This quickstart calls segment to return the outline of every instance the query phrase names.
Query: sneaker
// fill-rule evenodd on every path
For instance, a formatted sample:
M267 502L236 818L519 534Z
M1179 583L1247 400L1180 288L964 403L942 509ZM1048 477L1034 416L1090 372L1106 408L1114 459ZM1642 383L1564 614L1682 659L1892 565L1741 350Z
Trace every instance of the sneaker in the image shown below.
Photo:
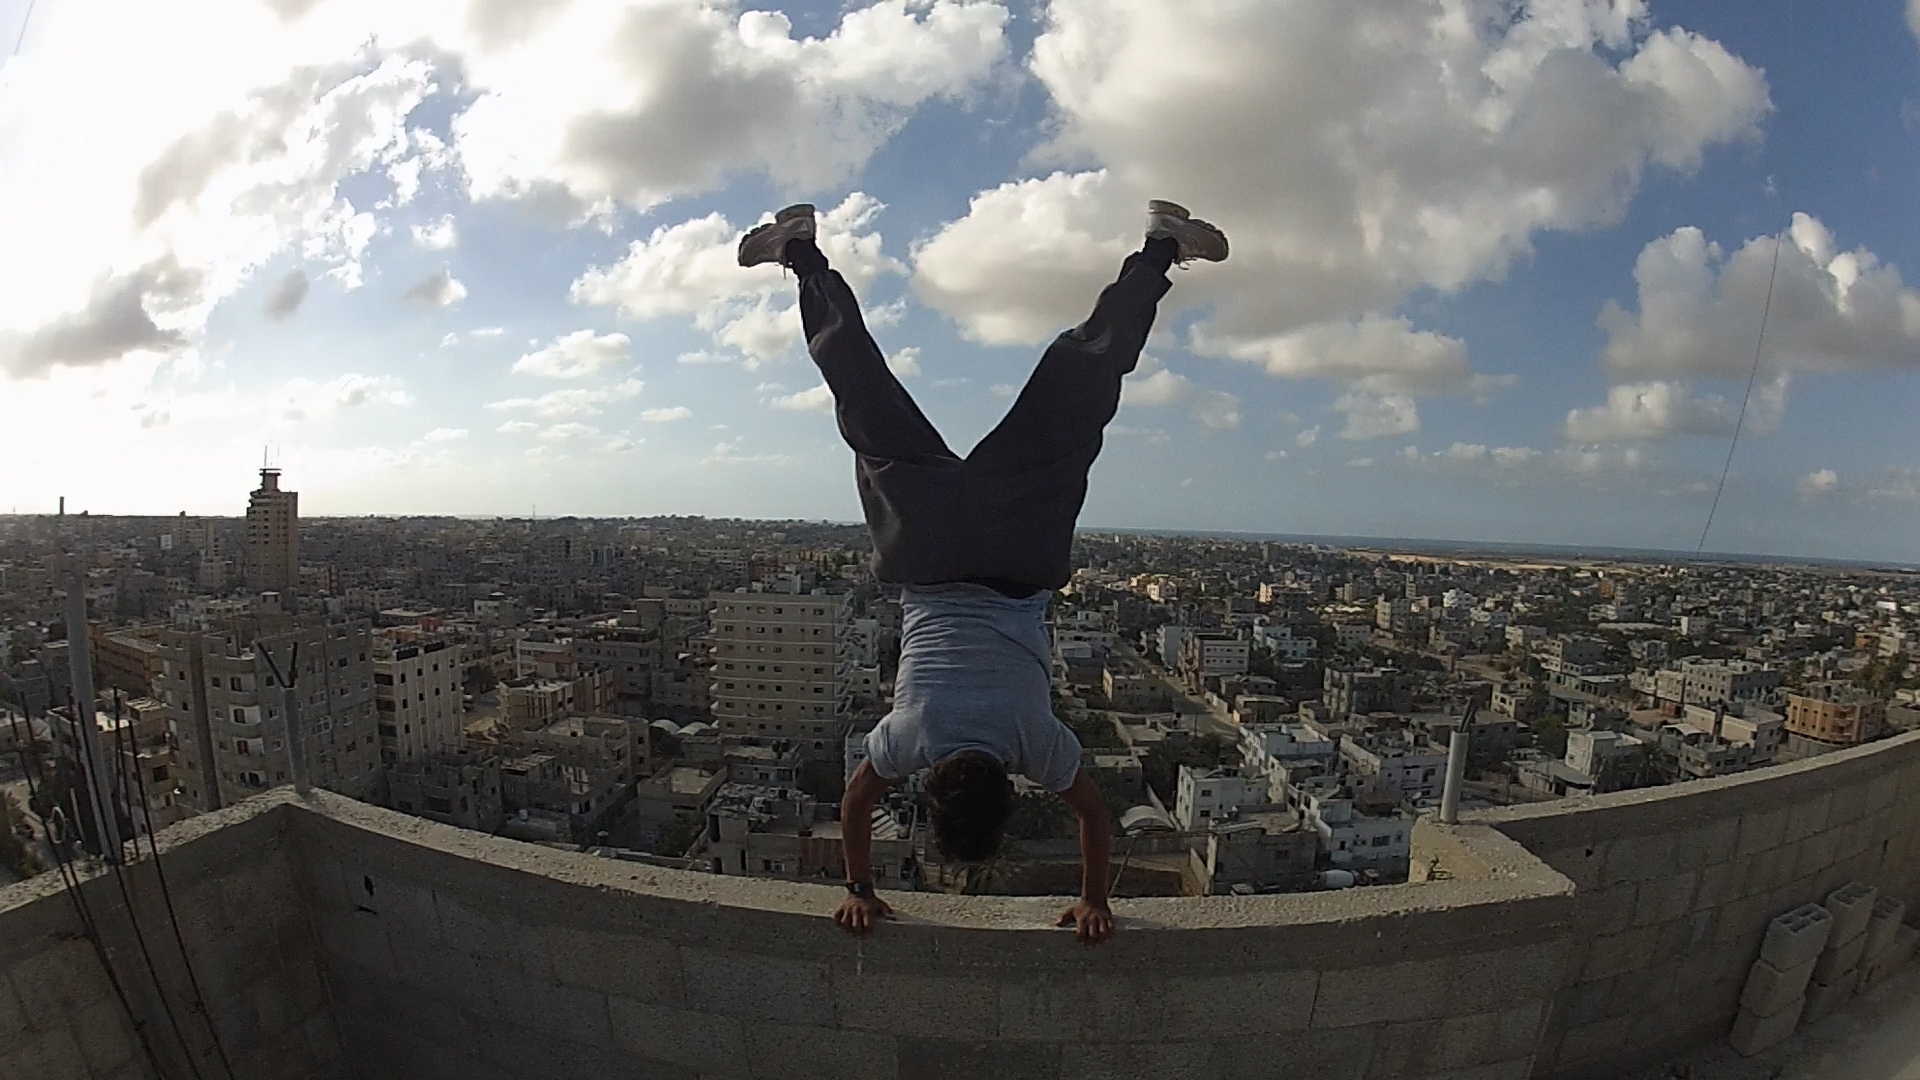
M1226 260L1230 251L1227 238L1219 228L1198 218L1192 218L1185 207L1168 201L1151 200L1148 207L1147 239L1170 238L1176 240L1179 246L1176 262L1185 263L1195 259L1218 262Z
M803 203L787 207L776 214L773 222L759 225L745 234L739 242L738 261L741 267L750 267L768 263L784 264L786 243L795 239L812 239L815 235L815 206Z

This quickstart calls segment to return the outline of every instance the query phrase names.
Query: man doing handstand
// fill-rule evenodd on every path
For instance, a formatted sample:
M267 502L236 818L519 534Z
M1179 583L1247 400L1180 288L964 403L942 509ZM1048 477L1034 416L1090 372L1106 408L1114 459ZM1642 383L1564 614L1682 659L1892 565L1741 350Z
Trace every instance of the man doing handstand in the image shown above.
M1020 773L1059 795L1077 814L1083 866L1081 896L1059 919L1089 946L1107 940L1114 930L1107 897L1110 838L1109 809L1080 762L1080 742L1051 712L1050 646L1044 620L1052 592L1069 582L1072 537L1105 426L1117 412L1122 378L1136 367L1174 263L1227 258L1226 236L1176 204L1150 202L1146 241L1102 292L1089 319L1053 342L1002 422L963 459L952 452L897 379L865 326L856 296L816 245L814 207L790 206L740 240L741 266L779 263L798 274L800 313L810 353L834 396L839 430L856 455L856 481L874 548L873 567L879 580L902 585L903 627L893 709L866 738L868 757L848 779L840 811L849 895L834 919L856 934L865 934L892 911L873 891L870 814L889 786L924 767L930 827L943 858L963 862L986 862L998 849L1015 802L1010 773Z

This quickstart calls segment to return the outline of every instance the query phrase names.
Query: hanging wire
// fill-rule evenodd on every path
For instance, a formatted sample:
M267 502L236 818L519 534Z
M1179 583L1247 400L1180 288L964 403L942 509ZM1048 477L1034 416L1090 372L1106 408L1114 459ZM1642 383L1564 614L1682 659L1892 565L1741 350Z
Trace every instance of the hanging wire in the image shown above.
M36 0L29 0L10 57L17 57L24 42L25 37L32 18Z
M184 939L155 838L155 829L144 778L144 771L139 765L136 745L134 774L148 843L152 858L151 864L163 899L167 916L193 996L192 1005L200 1014L228 1080L238 1080L209 1008ZM136 829L135 852L138 857L138 837Z
M1775 236L1771 265L1752 364L1726 458L1696 549L1696 555L1702 554L1728 479L1747 416L1761 363L1782 246L1791 240L1791 215L1787 226ZM1786 33L1785 38L1786 56L1781 71L1787 71L1794 67L1796 37L1793 0L1785 0ZM1777 200L1780 186L1776 178L1771 187ZM1783 132L1786 126L1784 119L1781 125Z
M56 826L65 834L64 817L56 806L40 817L41 829L53 854L64 889L73 903L85 937L89 940L117 1001L132 1027L155 1077L166 1080L168 1073L161 1063L144 1022L135 1012L106 951L82 887L78 869L65 851L66 837L54 838ZM34 777L37 754L30 752L33 745L32 716L26 714L27 737L23 742L19 736L19 719L10 719L29 789L30 810L38 814L37 807L46 776Z
M184 1034L136 914L136 906L123 866L125 853L123 849L110 860L110 868L125 906L128 923L168 1025L193 1076L198 1080L202 1080L196 1054ZM117 690L114 699L115 738L114 743L115 767L107 777L95 778L104 785L110 777L112 781L105 799L100 800L107 813L117 815L116 798L123 798L126 786L124 782L126 735L124 725L120 721L119 697ZM90 709L75 705L76 723L93 721Z

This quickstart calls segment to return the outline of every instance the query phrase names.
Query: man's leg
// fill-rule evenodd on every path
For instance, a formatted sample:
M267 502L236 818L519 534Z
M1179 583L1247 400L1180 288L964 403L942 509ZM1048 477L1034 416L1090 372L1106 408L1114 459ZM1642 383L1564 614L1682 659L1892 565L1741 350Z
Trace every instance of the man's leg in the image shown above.
M799 239L788 242L785 262L799 277L799 306L809 351L834 396L839 427L847 443L859 455L883 460L927 464L955 460L954 454L886 364L884 355L866 328L857 298L842 276L832 269L812 239Z
M856 456L856 483L874 548L873 571L882 581L921 584L955 580L963 576L963 523L955 518L965 510L954 489L962 465L886 364L884 354L870 336L852 290L811 239L795 239L786 245L784 262L799 275L799 305L810 354L833 392L839 429Z
M967 459L969 470L982 476L1024 473L1064 459L1097 456L1102 431L1117 411L1122 379L1133 370L1150 333L1161 297L1172 287L1166 274L1179 251L1175 240L1149 239L1142 250L1128 257L1117 280L1103 290L1088 320L1058 337L1048 349L1003 421L972 451Z

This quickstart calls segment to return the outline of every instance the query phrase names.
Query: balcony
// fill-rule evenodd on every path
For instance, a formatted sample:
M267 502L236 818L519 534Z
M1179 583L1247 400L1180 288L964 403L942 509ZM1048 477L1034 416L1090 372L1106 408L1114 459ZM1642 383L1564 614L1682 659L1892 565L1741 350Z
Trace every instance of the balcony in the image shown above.
M1909 898L1920 883L1920 734L1802 762L1693 784L1487 812L1456 828L1421 823L1412 842L1417 884L1296 895L1119 901L1120 937L1092 952L1050 927L1057 900L907 894L893 897L900 919L859 943L828 920L839 889L701 874L593 858L454 829L319 792L301 799L284 787L162 832L163 865L210 1016L238 1076L325 1080L443 1077L1120 1077L1361 1076L1434 1080L1617 1075L1681 1055L1718 1053L1769 917L1857 878ZM142 1054L56 875L46 874L0 891L0 1077L66 1080L147 1076ZM127 868L133 906L184 1034L184 1050L156 1005L116 882L95 869L82 886L113 962L168 1076L223 1075L188 988L150 862ZM1848 1008L1898 1034L1885 1010L1913 999L1912 972ZM1779 1050L1818 1050L1818 1026Z

